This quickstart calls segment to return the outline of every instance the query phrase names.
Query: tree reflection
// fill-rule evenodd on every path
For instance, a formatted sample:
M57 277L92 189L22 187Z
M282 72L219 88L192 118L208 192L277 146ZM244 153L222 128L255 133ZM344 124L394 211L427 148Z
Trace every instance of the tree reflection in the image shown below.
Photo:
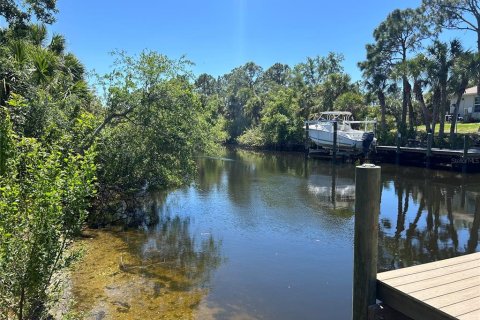
M477 251L478 245L478 236L480 220L480 185L477 179L470 179L447 172L426 171L421 169L401 168L392 169L388 167L382 173L383 185L393 186L394 198L391 193L383 198L382 202L396 201L397 212L395 216L388 212L381 212L379 251L379 271L394 269L452 257ZM465 232L459 234L459 230L469 229L468 237ZM394 222L396 226L394 230L390 230Z
M126 242L128 248L129 258L121 260L120 265L123 272L138 273L145 277L157 279L165 286L171 290L188 290L203 285L208 281L210 273L220 265L222 260L220 248L221 242L215 240L211 234L202 235L200 240L194 238L190 229L190 218L177 216L162 215L155 227L147 232L129 231L117 234Z
M196 181L198 193L205 194L211 193L210 192L215 189L218 188L221 183L222 177L224 170L224 162L230 162L234 160L226 158L215 158L203 157L198 159L197 163L198 167L198 172Z

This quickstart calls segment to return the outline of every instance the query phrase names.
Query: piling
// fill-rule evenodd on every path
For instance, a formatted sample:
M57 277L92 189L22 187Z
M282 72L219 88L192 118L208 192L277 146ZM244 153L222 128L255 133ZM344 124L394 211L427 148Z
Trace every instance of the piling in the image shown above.
M308 157L310 148L309 133L309 125L307 121L306 125L305 138L305 156Z
M332 162L335 163L336 163L337 149L337 145L338 127L338 123L337 121L333 121L333 143L332 158Z
M431 164L431 162L432 150L431 152L433 141L433 137L432 133L428 133L427 136L427 145L426 160L426 164L427 168L430 168Z
M399 133L397 134L396 149L396 164L399 165L400 163L401 144L401 133Z
M355 209L354 264L353 297L353 319L358 320L368 320L368 307L376 303L377 252L378 238L378 219L380 208L381 174L381 168L372 164L365 164L356 167L355 188L356 186Z
M463 144L463 148L462 167L462 173L466 173L467 171L468 153L469 146L468 143L468 137L466 134L463 138L464 140Z

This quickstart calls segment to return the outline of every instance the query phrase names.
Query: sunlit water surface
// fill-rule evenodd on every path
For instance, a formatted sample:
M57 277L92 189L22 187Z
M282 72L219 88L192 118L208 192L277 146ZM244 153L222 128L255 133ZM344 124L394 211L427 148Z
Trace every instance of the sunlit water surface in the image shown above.
M139 201L140 210L146 213L145 223L138 227L87 232L85 259L73 274L73 293L77 302L77 309L88 318L107 319L351 319L354 209L355 192L354 165L331 166L329 162L310 159L306 162L302 154L270 153L256 153L236 150L228 152L223 158L199 158L199 174L195 184L166 194L154 194ZM479 250L480 198L480 176L385 165L382 169L382 194L379 221L379 272L456 256Z

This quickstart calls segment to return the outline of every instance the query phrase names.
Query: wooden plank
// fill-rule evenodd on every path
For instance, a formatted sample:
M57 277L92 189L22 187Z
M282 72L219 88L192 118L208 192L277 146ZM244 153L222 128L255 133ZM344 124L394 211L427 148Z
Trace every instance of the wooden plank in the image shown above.
M409 294L418 299L423 301L426 300L444 295L445 295L451 292L455 292L473 287L480 288L480 277L476 277L473 279L469 278L451 283L445 284L431 288L425 289L421 289L421 290L409 293Z
M472 299L476 299L480 298L480 291L479 287L471 287L466 289L454 292L447 294L437 297L429 299L423 301L437 308L441 309L448 306L455 304L461 303L464 301L468 301ZM476 307L479 308L478 304Z
M413 319L425 319L448 320L456 319L448 314L418 300L402 292L379 281L377 283L377 297L383 302L393 308Z
M477 310L461 315L460 315L456 317L460 320L476 320L480 319L480 309L477 309Z
M476 269L467 270L471 272L458 272L447 275L443 277L438 277L419 281L402 285L394 286L398 289L406 293L409 293L421 290L423 289L432 288L447 284L451 284L455 282L464 280L469 279L480 275L480 269L476 267Z
M452 315L455 317L475 311L479 309L480 301L480 297L474 297L474 298L467 300L454 304L440 308L441 311Z
M377 277L377 297L386 304L414 319L457 319L466 320L473 319L480 320L480 252L454 258L412 267L380 273Z
M411 274L443 268L452 265L454 265L477 260L476 261L480 262L480 252L477 253L460 256L459 257L446 259L420 265L389 271L378 273L377 278L379 280L385 281L386 280Z
M447 275L450 276L456 273L465 272L472 276L480 275L479 260L472 261L451 265L426 271L423 271L398 277L393 278L386 280L381 280L392 286L408 285L414 283L421 281L425 281Z

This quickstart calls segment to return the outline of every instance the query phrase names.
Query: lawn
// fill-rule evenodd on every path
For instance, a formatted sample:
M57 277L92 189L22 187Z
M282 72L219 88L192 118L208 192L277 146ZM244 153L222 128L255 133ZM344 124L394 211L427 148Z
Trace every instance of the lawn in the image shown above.
M457 126L457 133L475 133L479 132L480 124L480 123L458 123ZM446 133L450 132L450 127L451 127L450 123L445 123L445 131ZM426 132L425 127L424 125L416 127L418 128L416 129L421 132ZM438 132L439 124L437 124L436 127L436 132Z

